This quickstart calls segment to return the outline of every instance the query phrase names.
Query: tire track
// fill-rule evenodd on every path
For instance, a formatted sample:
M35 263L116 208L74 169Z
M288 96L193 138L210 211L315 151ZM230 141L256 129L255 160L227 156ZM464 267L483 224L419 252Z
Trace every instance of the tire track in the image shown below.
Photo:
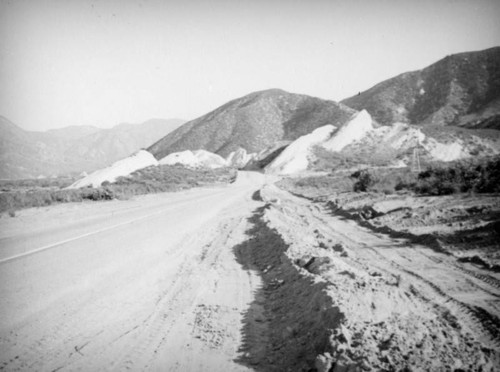
M424 283L433 290L436 294L445 299L444 303L453 303L458 309L461 314L455 314L456 319L461 315L469 318L474 326L476 326L481 329L483 334L494 343L496 347L500 347L500 318L488 312L484 309L478 306L470 305L458 300L444 292L439 286L429 280L414 272L401 266L401 265L395 262L392 262L393 265L403 272L415 278Z
M445 303L452 303L457 309L459 314L455 314L454 317L461 316L471 319L467 323L479 328L484 336L492 342L496 347L500 347L500 318L494 314L492 314L480 306L468 304L458 300L448 294L436 284L393 260L389 259L379 252L377 248L369 247L377 256L399 270L417 279L429 287L439 296L443 298ZM497 289L500 289L500 281L490 275L482 274L469 270L458 264L452 264L445 260L437 258L432 259L427 255L418 250L421 255L427 259L429 259L437 265L442 265L449 269L455 270L472 277ZM334 232L344 240L349 240L351 248L357 244L356 240L352 239L349 235L337 230ZM493 297L500 297L500 295L473 282L474 287L483 292ZM445 311L440 310L445 319L449 318ZM399 252L399 256L404 256L404 252ZM314 215L313 209L309 207L310 212Z
M435 293L445 300L442 303L454 304L456 308L456 312L453 316L458 320L462 314L462 319L467 323L480 329L482 334L493 343L496 347L500 347L500 318L478 306L470 305L458 300L447 294L444 290L434 283L418 274L404 267L393 260L388 259L374 248L371 250L376 253L380 258L386 261L400 271L417 279L429 287ZM444 307L437 305L436 301L432 301L435 306L436 309L440 309L440 313L444 314L444 319L449 318L442 309ZM426 302L432 302L421 294L415 297L426 299ZM415 291L415 284L410 284L410 292L412 287Z
M187 322L199 312L199 299L204 290L199 272L204 270L208 270L216 264L222 247L227 247L227 243L235 227L241 220L232 220L223 224L207 233L211 237L209 242L204 244L198 253L186 256L175 276L175 281L164 291L156 302L154 310L142 323L135 333L133 342L129 344L122 354L121 360L112 364L109 369L121 371L135 370L150 370L159 356L165 352L164 345L168 340L174 328L178 323ZM179 247L175 252L194 251L201 236L193 236Z
M459 264L454 264L453 266L457 269L470 276L483 282L488 284L493 287L500 289L500 280L499 280L495 278L490 275L484 274L479 273L475 271L467 269L461 265ZM497 294L493 294L497 297L500 297L500 295Z

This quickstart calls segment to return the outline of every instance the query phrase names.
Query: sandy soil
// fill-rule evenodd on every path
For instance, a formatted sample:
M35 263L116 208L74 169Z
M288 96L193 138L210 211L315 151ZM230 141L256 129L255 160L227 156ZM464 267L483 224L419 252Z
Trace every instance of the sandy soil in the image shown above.
M16 218L0 218L0 351L0 371L79 371L113 370L151 371L329 371L396 370L427 371L472 370L495 371L500 365L500 276L420 243L371 229L332 210L326 202L316 203L278 188L261 174L242 172L232 186L192 190L181 193L153 195L128 201L76 204L21 211Z
M397 238L407 238L430 245L454 256L462 262L471 262L489 271L500 272L500 194L458 194L442 196L428 196L416 195L409 191L389 194L378 192L358 192L346 191L344 186L338 190L332 190L332 183L323 183L313 174L309 181L296 182L300 179L284 179L279 184L282 188L316 203L323 203L329 207L331 213L352 219L376 232L385 233Z
M318 371L369 370L497 370L500 365L500 276L469 264L457 262L454 257L402 238L397 239L361 226L354 221L332 213L328 206L296 197L273 186L268 186L261 192L270 205L262 216L269 226L277 230L286 246L279 269L288 274L281 274L285 286L295 270L303 277L309 277L311 282L308 293L311 308L300 312L302 317L285 325L294 327L291 332L299 335L316 334L314 340L307 340L308 344L312 342L319 355L315 361ZM314 360L288 360L275 370L294 370L305 363L311 365ZM296 297L301 295L295 284L287 283ZM293 311L281 310L284 317L293 317Z

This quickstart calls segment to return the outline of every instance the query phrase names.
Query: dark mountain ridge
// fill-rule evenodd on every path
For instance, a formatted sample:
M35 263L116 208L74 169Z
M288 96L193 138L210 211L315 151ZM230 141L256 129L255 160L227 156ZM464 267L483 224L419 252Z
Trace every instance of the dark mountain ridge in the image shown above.
M151 146L148 150L160 159L171 153L186 150L202 149L216 153L224 157L241 147L250 153L260 151L282 140L293 140L321 126L328 124L339 126L346 122L356 111L339 103L305 95L289 93L279 89L270 89L249 94L231 101L203 116L187 123L169 134Z
M380 83L358 95L343 100L340 102L357 110L366 109L380 124L390 124L398 121L418 125L453 125L474 128L489 128L500 129L500 46L480 51L462 53L448 56L421 70L404 73Z

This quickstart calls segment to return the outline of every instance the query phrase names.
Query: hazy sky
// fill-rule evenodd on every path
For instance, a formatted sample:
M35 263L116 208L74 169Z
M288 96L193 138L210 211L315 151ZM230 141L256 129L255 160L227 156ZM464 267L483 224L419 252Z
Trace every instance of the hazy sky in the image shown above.
M230 100L257 90L277 88L339 101L399 73L422 68L452 53L484 49L500 45L500 0L351 0L347 1L323 0L296 1L282 0L133 1L129 0L104 1L68 0L0 0L0 113L25 129L39 130L70 125L91 125L107 127L123 122L141 122L153 117L193 119Z

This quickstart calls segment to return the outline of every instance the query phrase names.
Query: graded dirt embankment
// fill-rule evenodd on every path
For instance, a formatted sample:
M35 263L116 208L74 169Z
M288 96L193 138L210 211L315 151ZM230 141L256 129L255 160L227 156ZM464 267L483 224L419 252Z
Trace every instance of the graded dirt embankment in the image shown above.
M353 192L348 175L339 173L335 175L285 179L279 182L280 187L289 191L293 194L317 203L324 204L334 214L353 220L375 232L387 234L395 238L404 238L432 246L454 256L461 262L470 262L485 268L487 273L500 272L500 193L476 193L472 192L435 196L416 194L410 191L386 192L375 191L361 192Z
M324 314L324 309L312 308L305 311L297 307L290 308L286 314L293 331L300 335L314 333L318 335L317 344L324 346L317 348L316 368L321 371L338 371L357 367L367 370L447 370L451 369L476 370L495 370L500 364L500 278L493 274L485 275L482 269L457 261L454 257L402 238L396 239L360 226L356 222L331 213L330 209L323 204L296 197L273 186L266 186L261 194L270 203L263 216L269 227L277 230L287 248L281 258L282 268L291 267L315 284L310 286L308 295L315 286L321 286L329 298L321 301L333 316L318 322L319 314ZM294 320L296 310L303 318L302 322ZM310 302L308 297L304 295L304 302ZM290 367L284 361L281 367ZM323 332L318 331L318 327L324 327ZM309 365L312 357L309 353Z

